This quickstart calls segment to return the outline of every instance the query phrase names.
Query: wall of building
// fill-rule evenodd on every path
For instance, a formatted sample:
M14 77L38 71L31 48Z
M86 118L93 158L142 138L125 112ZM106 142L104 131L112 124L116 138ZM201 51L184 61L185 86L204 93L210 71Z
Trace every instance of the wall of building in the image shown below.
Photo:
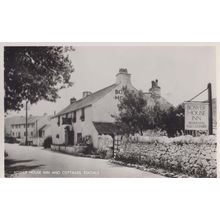
M93 115L92 110L92 106L88 106L84 108L85 110L85 118L83 122L81 119L82 110L80 109L76 111L76 122L71 124L70 127L73 127L74 133L74 144L78 143L77 142L77 134L80 133L82 134L82 138L83 137L87 135L91 135L94 140L95 139L97 138L92 136L96 135L95 136L97 135L97 132L93 131L95 130L94 126L92 122L93 121L92 117ZM65 127L68 125L62 125L62 117L66 117L66 114L65 116L60 116L60 126L58 126L57 121L58 123L58 119L57 117L52 119L51 125L52 139L54 144L61 145L65 143ZM72 113L68 113L67 117L70 118L72 117ZM57 134L60 137L58 138L57 139Z
M109 93L105 96L100 99L95 103L93 105L93 121L98 122L113 122L115 121L112 115L118 115L118 109L117 105L119 104L119 98L120 100L123 96L123 86L125 86L125 84L120 84ZM126 84L127 88L133 90L137 90L130 84Z
M18 138L19 136L22 140L23 139L27 136L25 136L26 130L26 125L24 124L17 124L15 125L11 125L12 129L11 127L11 132L12 136ZM32 138L35 132L36 132L35 129L34 123L29 123L28 126L28 137L31 138Z
M87 135L91 135L92 136L93 123L92 122L92 106L89 106L84 108L85 110L85 118L83 122L80 118L81 116L81 109L77 110L76 113L76 123L73 123L74 135L74 142L76 145L77 141L77 133L81 133L83 137Z
M58 117L51 119L51 124L52 140L53 144L57 145L61 145L65 143L65 129L64 131L65 126L63 125L62 124L60 119L60 126L58 126Z
M33 140L33 145L39 146L43 146L44 140L48 137L52 135L51 128L51 126L46 126L46 127L42 129L42 137L34 137Z

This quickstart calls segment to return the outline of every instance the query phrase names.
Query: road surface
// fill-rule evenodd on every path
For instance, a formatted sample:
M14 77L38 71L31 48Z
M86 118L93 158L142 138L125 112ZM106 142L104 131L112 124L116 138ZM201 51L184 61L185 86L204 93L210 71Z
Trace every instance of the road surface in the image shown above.
M77 157L72 155L64 154L47 150L41 147L23 146L16 144L5 144L5 149L8 154L8 156L5 161L5 169L6 177L88 177L127 177L131 177L142 178L140 177L154 178L163 177L163 176L144 171L139 170L135 168L127 167L114 164L104 159L97 159L81 157Z

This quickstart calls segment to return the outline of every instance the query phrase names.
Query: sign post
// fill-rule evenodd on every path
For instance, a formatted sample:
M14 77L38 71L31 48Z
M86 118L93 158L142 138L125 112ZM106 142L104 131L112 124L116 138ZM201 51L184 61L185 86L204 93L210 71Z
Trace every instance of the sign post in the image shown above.
M25 125L26 127L26 131L25 144L27 147L28 143L28 101L26 101L26 121Z
M184 103L185 105L185 130L205 130L209 132L209 136L213 134L213 125L212 99L212 88L211 83L208 83L208 84L207 88L195 96L190 100L189 101ZM206 91L207 89L208 91L208 102L197 102L191 101Z
M212 87L210 82L208 85L208 95L209 109L209 135L212 135L213 133L213 122L212 117L213 119L212 114Z

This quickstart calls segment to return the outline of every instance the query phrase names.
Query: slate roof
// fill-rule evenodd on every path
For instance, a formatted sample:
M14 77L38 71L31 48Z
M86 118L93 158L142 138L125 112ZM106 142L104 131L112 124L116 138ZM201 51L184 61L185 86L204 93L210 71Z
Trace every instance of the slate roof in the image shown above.
M107 135L120 134L121 132L119 126L116 125L116 124L108 122L93 122L94 125L99 135L103 135L101 134Z
M17 124L25 124L26 122L26 118L23 116L16 116L15 118L14 116L12 120L11 118L11 124L14 124L12 125ZM41 117L43 116L32 116L28 118L28 124L33 123Z
M50 127L52 125L48 124L45 124L41 126L38 130L39 132L39 130L43 130L44 128L44 130Z
M72 112L81 108L91 105L108 93L117 86L117 84L113 84L109 86L97 91L86 97L79 100L69 105L54 116L52 117L54 118L61 115L71 112Z

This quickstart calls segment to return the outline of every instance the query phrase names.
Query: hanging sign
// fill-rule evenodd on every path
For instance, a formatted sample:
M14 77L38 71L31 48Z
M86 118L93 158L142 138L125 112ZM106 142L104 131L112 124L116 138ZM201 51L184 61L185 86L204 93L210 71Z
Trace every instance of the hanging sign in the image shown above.
M208 112L209 110L208 103L198 102L185 102L185 130L208 130Z

